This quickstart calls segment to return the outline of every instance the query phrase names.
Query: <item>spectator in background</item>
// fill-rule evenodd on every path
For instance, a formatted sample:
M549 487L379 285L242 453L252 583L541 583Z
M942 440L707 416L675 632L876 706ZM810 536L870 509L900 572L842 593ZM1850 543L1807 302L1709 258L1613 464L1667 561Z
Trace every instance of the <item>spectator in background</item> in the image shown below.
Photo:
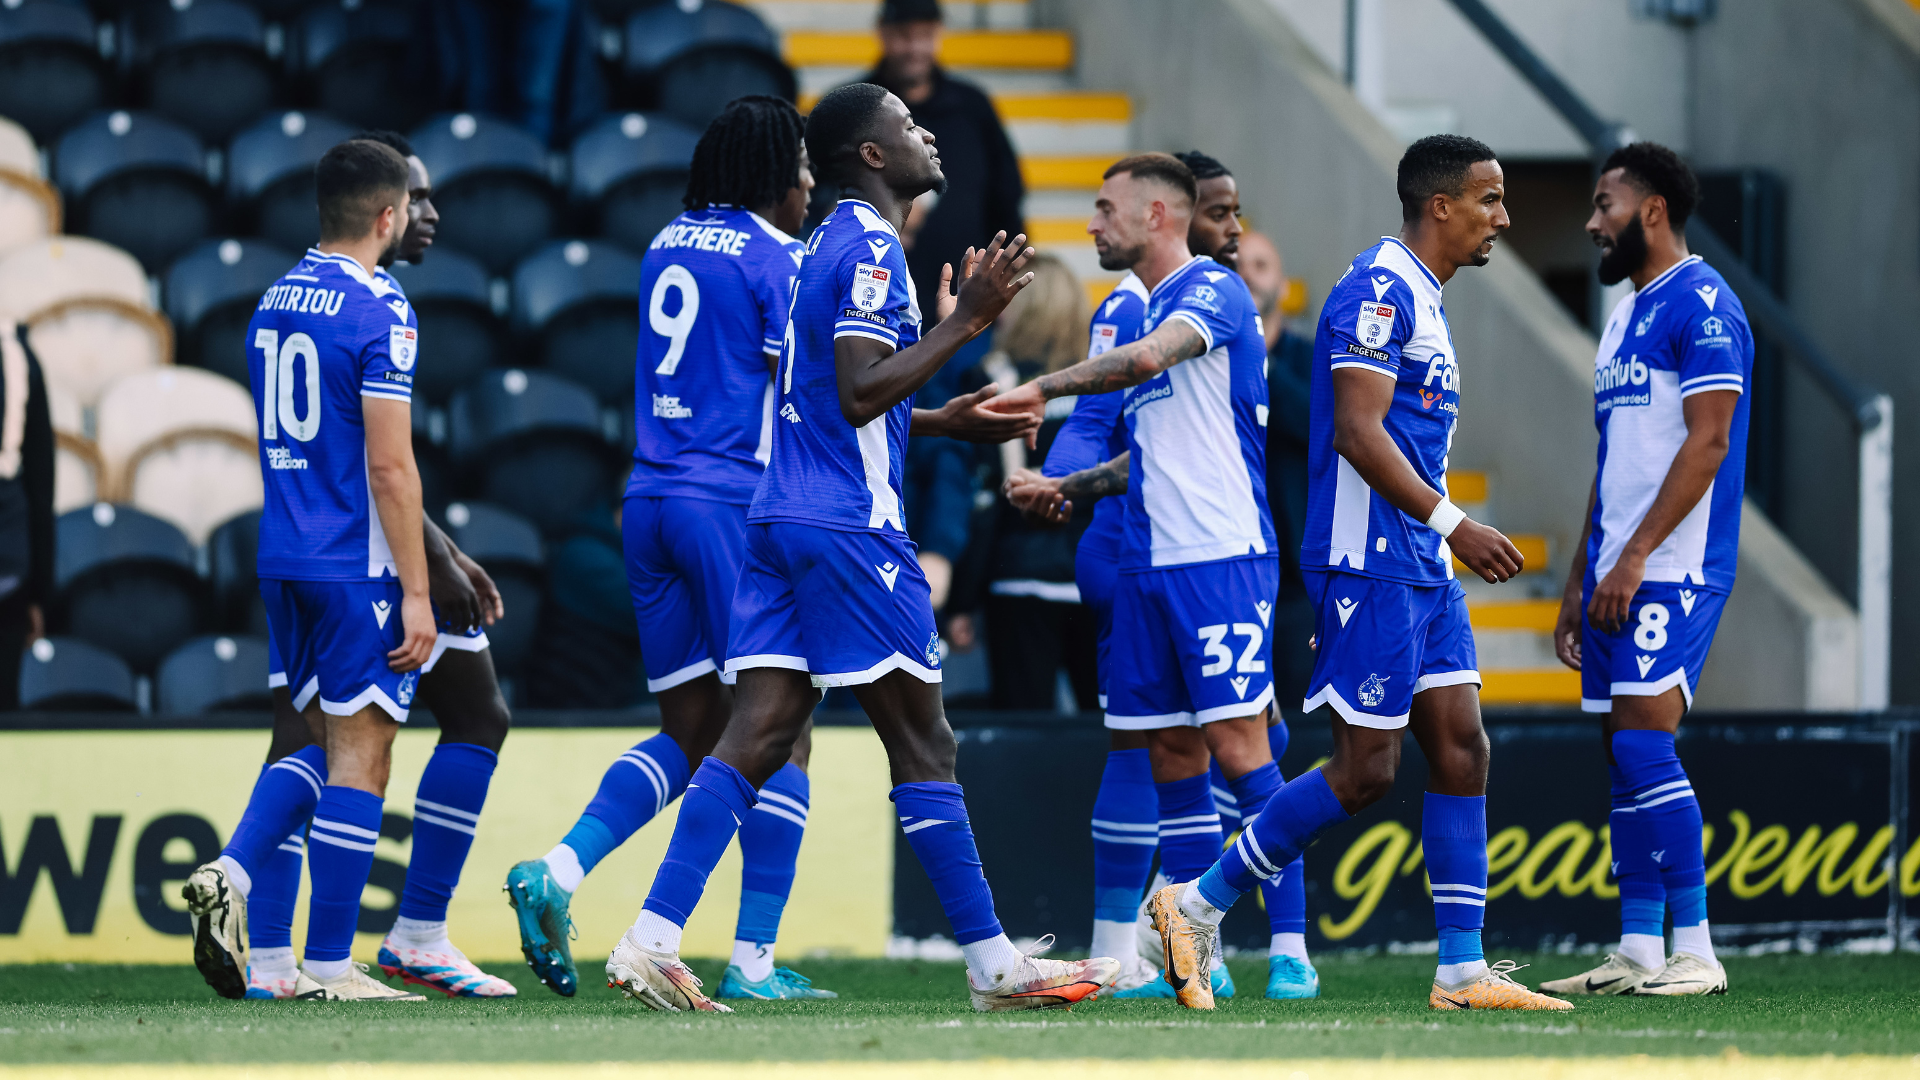
M54 569L54 522L53 499L55 445L41 368L27 343L24 329L10 322L0 322L0 710L15 711L19 705L19 678L23 650L44 634L43 607L52 595Z
M584 3L573 0L430 0L417 9L416 37L429 51L415 70L444 107L492 114L524 127L546 144L557 149L599 115L606 103L606 92Z
M1092 613L1081 603L1074 577L1074 549L1092 514L1078 514L1066 528L1031 520L1005 500L995 498L976 515L949 609L949 640L959 644L969 639L973 612L983 613L991 683L990 704L997 709L1050 710L1056 706L1058 671L1066 670L1080 711L1098 708L1096 671L1097 629ZM992 337L992 352L960 380L963 393L992 383L1008 388L1079 362L1087 352L1086 329L1089 318L1084 288L1066 264L1055 256L1040 253L1028 265L1035 278L1000 317ZM982 491L997 492L1006 476L1044 459L1053 437L1072 410L1072 398L1051 402L1034 451L1019 440L979 448Z

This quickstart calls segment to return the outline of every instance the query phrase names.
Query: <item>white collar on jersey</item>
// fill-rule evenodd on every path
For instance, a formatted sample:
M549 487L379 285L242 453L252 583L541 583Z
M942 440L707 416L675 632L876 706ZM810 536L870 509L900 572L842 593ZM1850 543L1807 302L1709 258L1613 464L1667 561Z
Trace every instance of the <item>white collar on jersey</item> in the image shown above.
M321 252L316 248L309 248L306 256L308 260L326 262L336 266L348 276L366 286L375 297L381 297L397 290L396 285L389 279L369 274L353 257L342 254Z
M1402 249L1427 278L1430 284L1438 291L1443 291L1443 285L1432 272L1411 249L1408 245L1396 237L1390 236L1382 236L1382 241L1391 243Z
M756 213L749 210L747 213L760 228L779 244L784 245L797 242L795 238L778 228Z
M1636 298L1648 295L1671 279L1688 266L1703 261L1702 256L1695 254L1690 254L1687 258L1682 260L1663 272L1641 289L1635 293Z
M1167 283L1180 277L1197 262L1208 257L1197 255L1191 255L1188 261L1178 268L1167 275L1150 290L1146 294L1149 300Z
M876 207L866 201L852 198L843 198L837 201L836 207L851 204L857 220L869 231L884 231L899 240L897 232L889 221L879 214Z

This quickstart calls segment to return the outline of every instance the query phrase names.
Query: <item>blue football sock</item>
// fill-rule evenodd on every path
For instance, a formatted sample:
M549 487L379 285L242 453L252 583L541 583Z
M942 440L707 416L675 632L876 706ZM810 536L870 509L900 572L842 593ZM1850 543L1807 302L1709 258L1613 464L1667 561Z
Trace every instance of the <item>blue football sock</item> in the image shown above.
M1290 733L1287 723L1282 719L1268 726L1267 735L1271 755L1276 766L1280 763L1290 742Z
M313 961L347 961L359 916L361 896L369 877L381 822L383 800L365 791L331 784L325 788L310 830L311 897L305 958Z
M1619 891L1623 939L1632 935L1664 940L1666 891L1660 880L1659 867L1653 862L1651 837L1646 826L1647 818L1635 809L1633 796L1620 765L1609 765L1612 801L1609 823L1612 867ZM1639 961L1657 959L1663 948L1651 947Z
M767 945L776 942L780 921L793 884L797 857L803 839L810 801L810 780L805 772L790 762L777 771L760 790L754 811L745 815L739 829L739 843L743 861L741 898L735 940Z
M1304 858L1296 857L1280 874L1261 882L1260 886L1269 921L1270 934L1304 934L1306 928L1305 903Z
M1253 823L1199 880L1199 890L1209 903L1225 911L1239 898L1295 860L1323 829L1350 819L1317 768L1284 786L1273 795Z
M581 818L561 841L577 855L583 873L591 871L603 858L680 796L689 783L690 766L676 741L663 733L644 740L618 757L604 775L597 792L584 811Z
M1262 882L1260 886L1270 925L1270 933L1305 932L1293 928L1290 919L1296 915L1304 922L1304 899L1303 884L1296 873L1290 883L1284 872ZM1277 765L1270 763L1253 770L1231 781L1236 801L1244 808L1247 820L1254 818L1283 784ZM1300 906L1296 912L1290 903L1294 891L1300 892Z
M291 948L291 931L301 872L304 866L305 846L304 834L306 822L302 822L297 830L289 834L273 851L264 864L252 873L252 887L248 897L247 912L249 942L251 949ZM270 766L263 766L263 776Z
M328 780L325 749L309 745L266 767L258 779L243 814L222 854L235 860L250 877L264 872L275 851L312 816Z
M1194 777L1156 784L1160 809L1159 836L1161 868L1170 883L1186 882L1198 877L1219 857L1224 838L1212 791L1210 773L1202 773Z
M1229 781L1232 795L1240 809L1243 822L1257 815L1283 783L1276 764L1269 762Z
M1159 815L1157 791L1152 780L1147 749L1109 751L1093 810L1092 830L1094 852L1095 920L1132 924L1149 877L1156 847Z
M1634 816L1640 817L1673 919L1676 952L1691 952L1713 959L1706 926L1705 875L1701 812L1688 778L1677 755L1672 732L1627 729L1613 733L1613 756L1634 799Z
M1217 759L1210 759L1208 777L1214 809L1219 816L1223 838L1241 828L1245 815L1255 812L1257 808L1243 810L1242 804L1236 798L1237 789L1225 776Z
M475 836L479 818L498 759L496 752L472 743L445 743L437 746L418 784L412 850L398 912L401 917L429 922L445 922L448 907Z
M751 813L757 800L754 789L737 769L709 755L686 787L686 793L668 849L642 908L683 927L700 900L709 877L743 821Z
M1488 874L1485 797L1458 797L1426 792L1422 820L1422 843L1432 888L1439 942L1439 964L1443 967L1483 962L1482 942Z
M969 821L960 784L933 782L918 782L897 785L890 794L904 833L933 886L952 927L956 943L963 946L1002 935Z

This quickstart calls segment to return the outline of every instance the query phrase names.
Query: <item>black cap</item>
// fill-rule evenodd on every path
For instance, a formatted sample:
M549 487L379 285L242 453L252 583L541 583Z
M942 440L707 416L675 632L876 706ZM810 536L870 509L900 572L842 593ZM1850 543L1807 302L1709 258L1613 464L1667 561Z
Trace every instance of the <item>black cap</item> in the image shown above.
M892 24L931 21L938 22L944 21L939 0L883 0L878 22L882 24Z

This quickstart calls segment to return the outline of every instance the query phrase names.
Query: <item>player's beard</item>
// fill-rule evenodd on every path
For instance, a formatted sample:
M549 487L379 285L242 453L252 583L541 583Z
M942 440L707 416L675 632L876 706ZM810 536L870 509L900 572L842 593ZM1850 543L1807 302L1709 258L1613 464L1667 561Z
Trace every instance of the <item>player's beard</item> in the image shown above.
M1598 269L1598 279L1602 285L1611 286L1625 279L1645 262L1648 251L1647 239L1640 219L1637 214L1615 238L1611 248L1603 250Z
M1120 271L1129 270L1145 256L1146 244L1142 243L1129 248L1110 245L1099 257L1099 264L1104 271Z
M378 262L379 266L390 267L399 258L405 241L406 231L403 229L398 231L382 254Z

